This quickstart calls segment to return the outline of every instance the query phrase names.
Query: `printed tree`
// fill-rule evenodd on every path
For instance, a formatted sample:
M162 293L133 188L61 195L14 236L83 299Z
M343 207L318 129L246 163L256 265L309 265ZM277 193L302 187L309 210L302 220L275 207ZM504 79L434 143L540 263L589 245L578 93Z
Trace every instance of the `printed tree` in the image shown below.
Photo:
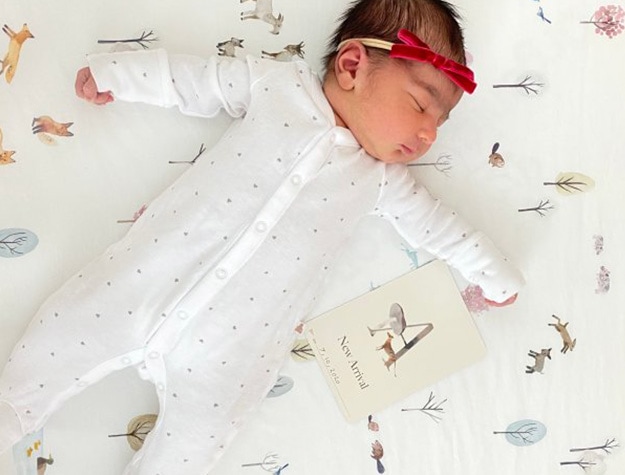
M607 35L610 39L622 33L625 28L625 11L621 6L615 5L607 5L599 8L593 15L589 21L581 21L582 24L593 24L595 27L595 32L600 35Z
M11 258L20 257L34 249L39 242L37 236L32 232L26 229L12 228L0 230L0 257Z
M527 419L529 420L520 420L513 423L508 426L505 431L494 431L493 434L504 434L508 442L516 446L526 446L535 444L545 437L547 430L544 424L539 421Z

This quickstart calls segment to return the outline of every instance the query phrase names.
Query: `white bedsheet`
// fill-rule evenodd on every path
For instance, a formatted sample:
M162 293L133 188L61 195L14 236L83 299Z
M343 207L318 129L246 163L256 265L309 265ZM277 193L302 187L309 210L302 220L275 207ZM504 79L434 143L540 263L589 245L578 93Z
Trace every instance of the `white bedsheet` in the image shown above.
M315 362L287 361L281 373L295 381L292 391L267 400L256 418L244 430L213 473L230 475L281 472L286 475L369 474L489 475L625 474L625 309L625 290L620 272L625 269L623 204L625 200L625 105L623 101L625 36L617 27L625 23L623 2L614 4L613 28L600 18L602 4L584 2L458 0L468 47L479 86L474 95L465 97L441 131L437 145L412 171L438 196L487 233L523 270L528 284L512 307L474 311L475 320L488 348L487 359L371 417L380 429L371 431L366 420L352 426L344 422ZM254 8L252 2L205 0L169 1L49 2L0 0L0 22L19 32L25 22L34 37L24 42L13 81L0 77L1 149L15 152L0 169L0 357L3 363L40 303L68 277L127 231L134 215L190 164L169 161L191 161L204 143L208 147L228 124L224 116L212 121L185 117L175 111L122 103L100 108L75 99L73 87L75 71L85 65L84 54L112 48L96 41L132 38L151 31L158 41L144 44L178 53L216 54L216 44L234 37L245 39L236 55L280 52L286 45L303 43L306 59L317 68L335 18L349 2L342 0L306 2L273 1L274 12L285 15L279 35L270 34L271 26L258 20L240 21L240 12ZM55 458L46 474L119 475L133 453L123 438L106 437L123 432L131 417L158 410L153 388L130 370L115 374L82 393L54 415L44 429L41 455ZM365 222L333 271L316 309L318 314L426 262L429 256L408 249L385 222L373 219ZM73 136L33 135L33 119L45 116L69 125ZM552 348L542 374L525 372L534 362L528 351ZM552 314L559 316L577 345L565 353ZM551 182L578 181L583 177L582 193L559 193ZM10 452L0 456L0 474L35 473L19 471ZM501 169L488 164L495 142L505 163ZM0 33L0 59L8 51L9 37ZM378 462L370 456L376 440L384 449ZM262 462L268 454L279 454L274 464L243 466ZM14 248L7 234L25 238ZM458 278L461 291L468 285Z

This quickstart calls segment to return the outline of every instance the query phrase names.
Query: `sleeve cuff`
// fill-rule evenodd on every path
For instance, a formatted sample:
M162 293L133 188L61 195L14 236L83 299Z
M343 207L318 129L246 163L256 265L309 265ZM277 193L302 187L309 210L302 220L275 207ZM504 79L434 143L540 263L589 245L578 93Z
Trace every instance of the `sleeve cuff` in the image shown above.
M172 86L172 81L167 54L163 49L157 50L94 54L87 56L87 61L100 93L110 91L116 99L129 102L141 102L166 107L176 106L175 92Z

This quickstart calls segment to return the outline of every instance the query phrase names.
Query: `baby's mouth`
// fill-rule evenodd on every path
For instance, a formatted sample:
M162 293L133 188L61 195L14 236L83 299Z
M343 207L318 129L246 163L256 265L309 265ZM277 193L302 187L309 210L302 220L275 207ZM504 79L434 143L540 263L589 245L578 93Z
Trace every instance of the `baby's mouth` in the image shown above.
M401 144L400 148L405 155L411 156L415 155L415 150L403 144Z

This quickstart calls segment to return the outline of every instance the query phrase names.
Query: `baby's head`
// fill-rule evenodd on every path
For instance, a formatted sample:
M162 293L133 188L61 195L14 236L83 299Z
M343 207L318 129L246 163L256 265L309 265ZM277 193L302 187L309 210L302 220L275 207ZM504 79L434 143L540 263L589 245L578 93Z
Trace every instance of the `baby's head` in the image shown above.
M369 155L386 162L409 162L422 156L436 139L437 128L447 119L450 111L458 103L464 89L471 92L474 87L471 72L464 68L465 57L463 36L455 9L444 0L356 0L340 19L340 23L329 43L328 52L324 58L325 75L324 90L334 110L338 125L348 127ZM410 46L400 52L396 46L390 55L391 44L414 43L420 40L427 44L432 51L432 59L423 60L405 59L412 55ZM398 39L398 32L403 29L415 34L419 39L415 39L408 33L403 33L403 40Z

